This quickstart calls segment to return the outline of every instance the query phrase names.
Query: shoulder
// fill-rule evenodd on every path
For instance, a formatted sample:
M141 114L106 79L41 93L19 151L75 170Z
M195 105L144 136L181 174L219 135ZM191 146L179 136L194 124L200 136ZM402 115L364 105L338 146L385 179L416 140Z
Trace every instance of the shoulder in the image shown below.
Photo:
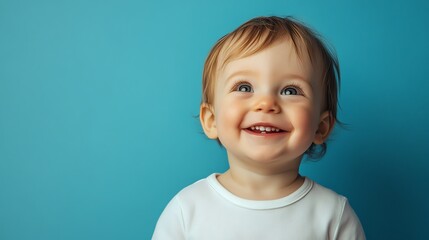
M326 187L321 185L314 181L312 181L313 185L312 189L309 193L310 197L318 197L316 198L322 202L327 202L339 204L343 204L347 201L346 197L340 194L339 194L332 190Z
M211 191L210 186L208 182L208 178L210 178L210 175L209 177L202 179L199 180L189 185L176 194L175 198L176 198L181 201L189 201L193 199L200 197L198 196L203 196Z
M155 228L154 234L152 239L185 239L185 234L189 225L189 215L192 215L192 212L195 212L195 206L200 202L202 197L206 196L209 189L209 185L206 179L201 179L183 189L173 197L164 210L159 218Z
M302 199L306 199L314 212L318 213L318 216L326 217L326 221L332 224L330 230L330 235L335 236L334 239L365 239L365 235L358 217L350 205L348 199L332 190L317 183L313 182L313 187L306 198Z
M321 185L307 178L311 184L311 189L297 204L300 209L307 214L317 216L322 218L328 222L331 222L339 217L342 213L347 201L345 197L337 193L332 190Z
M174 196L174 197L171 201L184 212L192 212L196 210L196 208L203 209L218 201L218 197L216 193L212 187L210 183L210 178L213 178L214 173L206 178L199 180L184 188Z

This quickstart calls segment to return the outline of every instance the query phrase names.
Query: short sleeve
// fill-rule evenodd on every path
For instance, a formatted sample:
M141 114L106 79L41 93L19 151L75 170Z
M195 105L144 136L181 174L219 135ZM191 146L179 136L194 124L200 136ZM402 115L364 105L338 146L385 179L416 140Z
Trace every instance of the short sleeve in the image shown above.
M354 211L349 204L346 198L345 200L344 207L339 224L336 235L335 239L340 240L365 240L366 238L361 224L357 216Z
M185 239L184 232L184 227L181 207L178 199L176 195L170 202L164 210L159 219L156 225L154 233L151 240L180 240Z

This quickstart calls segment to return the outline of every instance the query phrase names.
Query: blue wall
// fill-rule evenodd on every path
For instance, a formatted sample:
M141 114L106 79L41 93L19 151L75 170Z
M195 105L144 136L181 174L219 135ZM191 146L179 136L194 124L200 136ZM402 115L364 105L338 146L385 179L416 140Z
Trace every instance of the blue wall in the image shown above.
M209 49L218 38L252 17L263 15L292 15L314 27L336 48L342 66L341 119L349 125L348 130L336 129L325 158L316 163L308 162L302 166L302 173L347 196L361 219L369 239L423 239L427 236L428 196L426 178L429 168L426 149L429 130L428 94L429 6L425 1L316 1L226 1L134 1L128 0L106 1L36 1L0 0L0 240L42 239L149 239L159 215L172 196L183 187L214 172L222 172L227 168L224 150L203 136L196 115L199 108L202 66Z

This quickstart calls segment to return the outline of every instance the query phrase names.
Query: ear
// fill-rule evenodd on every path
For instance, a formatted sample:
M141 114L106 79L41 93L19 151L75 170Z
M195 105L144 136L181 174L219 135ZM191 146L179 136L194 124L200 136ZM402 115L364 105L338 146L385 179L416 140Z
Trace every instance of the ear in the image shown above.
M203 129L207 137L211 139L217 139L218 137L216 125L215 120L214 110L212 106L206 103L202 103L200 107L200 121Z
M319 145L324 143L328 137L334 126L335 122L330 111L326 111L321 114L320 119L319 125L315 135L314 143Z

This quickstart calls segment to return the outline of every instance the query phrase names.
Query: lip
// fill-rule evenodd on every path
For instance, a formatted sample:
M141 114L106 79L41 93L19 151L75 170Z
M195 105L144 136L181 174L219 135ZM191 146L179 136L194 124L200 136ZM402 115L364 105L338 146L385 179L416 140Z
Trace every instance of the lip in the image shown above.
M274 124L269 123L265 122L259 122L250 125L242 129L244 131L249 134L257 136L261 136L266 137L283 135L290 132L279 127ZM263 127L268 127L277 129L281 130L278 132L268 132L252 131L251 128L256 126Z
M248 126L242 129L248 129L255 126L260 126L274 128L280 129L282 131L287 132L287 130L285 130L273 124L265 122L257 122L259 123L255 123Z
M288 133L287 131L277 132L272 132L268 133L258 132L252 131L246 128L247 129L241 129L245 132L252 135L264 137L272 137L284 135Z

